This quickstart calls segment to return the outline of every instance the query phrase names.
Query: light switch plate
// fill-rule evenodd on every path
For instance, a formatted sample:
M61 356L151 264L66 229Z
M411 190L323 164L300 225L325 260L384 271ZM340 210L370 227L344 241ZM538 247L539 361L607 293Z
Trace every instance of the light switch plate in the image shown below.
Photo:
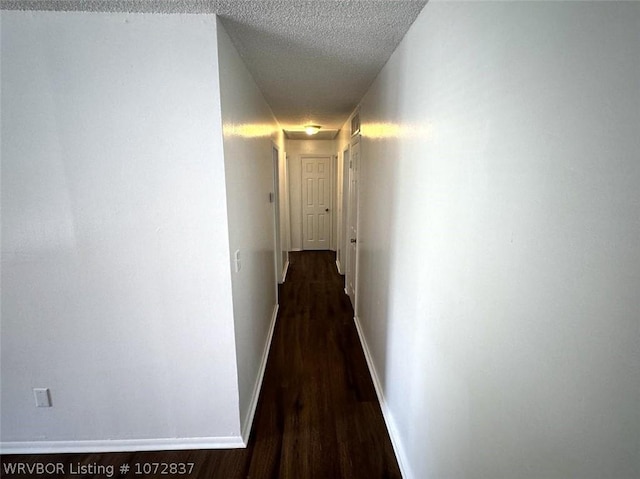
M236 250L234 255L235 271L236 273L240 272L241 268L240 251L241 250Z
M34 388L33 390L35 398L36 407L51 407L51 397L50 392L48 388Z

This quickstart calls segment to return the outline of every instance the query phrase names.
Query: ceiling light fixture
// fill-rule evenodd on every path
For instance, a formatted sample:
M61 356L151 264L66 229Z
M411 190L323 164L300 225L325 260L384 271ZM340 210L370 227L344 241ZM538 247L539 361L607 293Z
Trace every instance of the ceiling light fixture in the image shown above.
M309 135L309 136L317 134L321 128L321 126L317 125L306 125L304 128L307 135Z

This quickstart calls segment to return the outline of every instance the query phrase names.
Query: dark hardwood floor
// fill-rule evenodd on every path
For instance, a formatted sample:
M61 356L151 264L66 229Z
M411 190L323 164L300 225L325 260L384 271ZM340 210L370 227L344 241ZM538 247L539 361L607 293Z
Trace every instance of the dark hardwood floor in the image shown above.
M88 454L26 455L2 456L2 477L105 478L113 466L113 477L129 478L152 477L283 479L356 479L397 478L401 476L353 321L353 310L343 290L343 279L336 271L335 254L327 251L309 252L291 253L287 281L281 288L280 309L250 440L247 449ZM194 463L191 474L136 474L134 469L121 474L120 465L154 463ZM63 464L65 474L46 474L42 475L6 474L5 467L8 463ZM78 475L82 465L93 465L94 469Z

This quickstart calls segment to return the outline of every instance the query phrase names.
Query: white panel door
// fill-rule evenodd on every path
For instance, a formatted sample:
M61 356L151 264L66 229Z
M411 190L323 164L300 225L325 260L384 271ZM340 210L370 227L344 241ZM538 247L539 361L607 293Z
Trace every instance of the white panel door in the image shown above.
M330 248L331 222L331 184L330 157L322 158L302 158L302 199L303 233L303 250L325 250Z
M346 249L347 253L346 284L346 290L356 314L357 268L357 237L358 215L358 172L360 156L360 144L357 140L352 145L350 155L349 170L348 215L347 233L346 237L347 241Z

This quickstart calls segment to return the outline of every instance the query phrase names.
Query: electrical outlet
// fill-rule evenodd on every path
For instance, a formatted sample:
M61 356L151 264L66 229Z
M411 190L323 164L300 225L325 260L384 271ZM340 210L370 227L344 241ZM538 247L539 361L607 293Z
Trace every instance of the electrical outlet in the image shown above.
M33 390L35 398L36 407L52 407L51 399L50 390L47 388L34 388Z

